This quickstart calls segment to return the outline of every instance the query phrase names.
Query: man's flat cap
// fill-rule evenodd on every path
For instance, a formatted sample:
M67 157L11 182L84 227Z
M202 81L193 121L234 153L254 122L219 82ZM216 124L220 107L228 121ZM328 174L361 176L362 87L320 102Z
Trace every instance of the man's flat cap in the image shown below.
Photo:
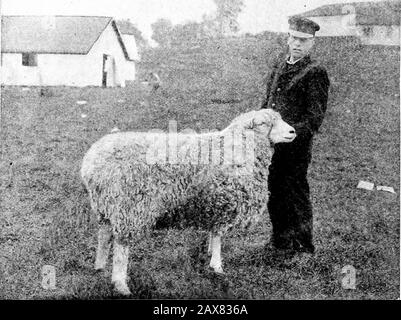
M310 38L315 36L315 32L320 30L320 26L315 22L311 20L304 17L296 16L292 16L294 17L290 17L288 21L289 25L289 33L295 37Z

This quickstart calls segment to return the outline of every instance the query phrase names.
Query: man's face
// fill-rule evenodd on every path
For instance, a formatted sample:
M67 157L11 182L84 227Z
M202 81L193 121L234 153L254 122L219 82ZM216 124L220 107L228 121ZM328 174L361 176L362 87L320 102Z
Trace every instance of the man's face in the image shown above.
M307 55L313 46L314 44L314 37L312 38L306 38L296 37L290 34L289 35L288 42L290 53L294 60L297 60Z

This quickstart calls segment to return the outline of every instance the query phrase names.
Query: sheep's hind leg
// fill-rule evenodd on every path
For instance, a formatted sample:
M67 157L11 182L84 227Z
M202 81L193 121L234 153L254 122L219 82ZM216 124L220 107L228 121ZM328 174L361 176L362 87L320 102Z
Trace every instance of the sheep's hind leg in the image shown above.
M207 253L210 257L212 254L212 232L209 232L208 247Z
M115 236L113 245L114 247L113 258L112 281L114 285L116 290L121 294L126 295L130 295L131 293L128 287L127 282L128 257L129 255L129 246L122 244Z
M112 233L111 230L111 225L107 222L102 222L99 224L98 239L98 243L96 255L95 266L95 270L104 270L106 266L108 257L109 255L111 244Z
M211 236L210 240L210 244L212 255L210 262L210 267L213 268L216 273L224 274L223 267L222 269L221 249L221 235L218 233L212 233Z

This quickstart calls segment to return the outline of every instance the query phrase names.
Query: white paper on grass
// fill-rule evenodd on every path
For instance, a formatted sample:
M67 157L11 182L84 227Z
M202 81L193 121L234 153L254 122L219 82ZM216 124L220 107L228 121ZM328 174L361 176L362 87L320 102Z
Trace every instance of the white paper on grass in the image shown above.
M82 105L87 104L87 101L82 100L75 102L79 105Z
M372 191L374 187L374 184L366 181L359 181L358 186L357 184L357 188L363 189L367 190Z
M82 119L83 118L86 118L88 116L85 114L81 114Z
M376 187L378 191L386 191L391 193L395 193L394 189L392 187L384 186L378 186Z

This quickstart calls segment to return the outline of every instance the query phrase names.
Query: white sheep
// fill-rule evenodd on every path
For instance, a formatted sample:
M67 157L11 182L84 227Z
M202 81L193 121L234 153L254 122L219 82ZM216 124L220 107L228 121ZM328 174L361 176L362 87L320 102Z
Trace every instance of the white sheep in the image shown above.
M95 265L95 269L100 270L105 268L112 240L114 249L113 257L112 280L118 292L127 295L131 293L127 285L127 271L129 250L128 239L142 235L156 227L191 227L210 231L209 250L211 254L210 266L215 272L222 273L221 244L221 235L237 223L246 224L265 213L268 197L267 180L269 167L273 151L272 143L292 142L296 135L294 129L282 120L278 113L269 108L245 113L235 118L229 126L221 131L200 134L192 133L167 134L160 132L119 132L105 136L92 145L84 157L81 170L81 176L88 191L92 210L97 213L99 223L98 244Z

